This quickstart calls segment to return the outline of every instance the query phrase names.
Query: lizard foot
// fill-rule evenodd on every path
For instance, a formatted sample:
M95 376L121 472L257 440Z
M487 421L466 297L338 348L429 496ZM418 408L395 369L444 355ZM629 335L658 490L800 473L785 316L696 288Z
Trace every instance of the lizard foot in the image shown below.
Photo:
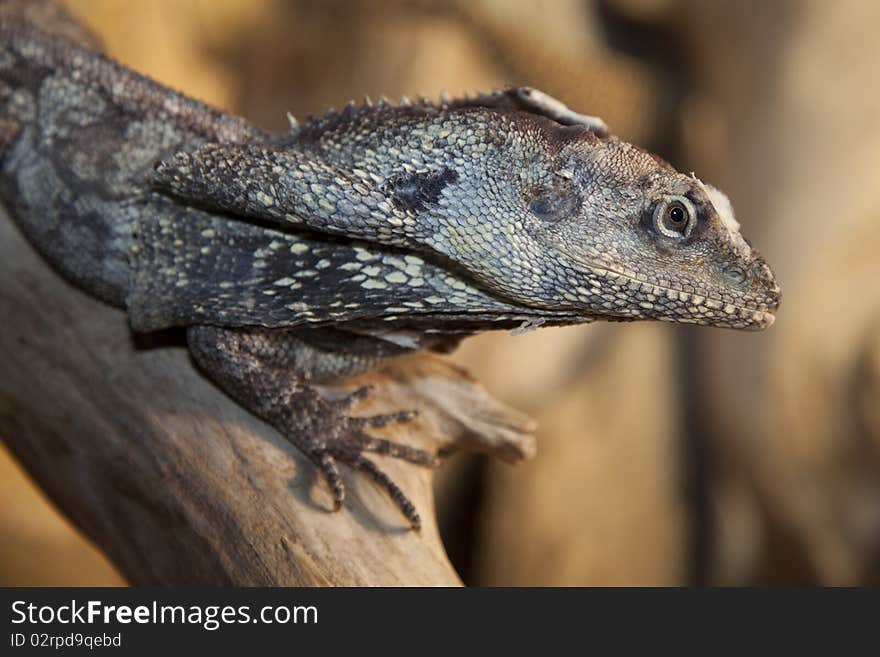
M284 433L309 456L321 471L332 492L335 509L340 509L345 499L345 486L337 465L338 461L367 475L386 492L415 529L421 528L421 519L412 502L390 477L364 454L371 453L386 455L424 466L435 466L438 462L438 458L426 451L372 436L365 430L410 421L417 415L414 410L363 417L349 416L350 408L369 394L370 386L359 388L346 397L338 400L327 400L314 387L308 386L299 391L290 407L302 407L304 400L310 411L304 417L299 414L290 418L290 425Z
M340 508L345 499L345 486L338 467L340 462L369 476L378 486L386 491L414 528L420 528L421 522L413 504L394 481L365 455L372 453L389 456L424 466L436 465L438 459L428 452L370 435L369 430L412 420L416 413L407 411L363 417L352 416L350 412L355 403L364 399L370 393L371 387L362 387L342 398L330 398L310 382L307 365L326 357L326 352L316 351L290 333L256 330L236 330L205 326L192 326L187 331L188 345L195 360L209 376L247 409L268 422L315 463L330 487L336 509Z

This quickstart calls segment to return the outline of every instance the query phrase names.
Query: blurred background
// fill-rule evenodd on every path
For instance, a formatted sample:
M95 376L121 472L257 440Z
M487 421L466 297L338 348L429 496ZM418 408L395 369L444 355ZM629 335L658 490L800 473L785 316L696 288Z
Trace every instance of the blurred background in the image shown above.
M495 333L470 340L452 357L475 373L495 395L540 420L538 456L516 468L470 455L454 456L437 477L439 517L450 556L467 584L493 585L880 585L880 104L880 4L873 0L813 1L659 0L157 0L68 0L67 7L102 38L108 52L132 68L271 129L285 130L287 110L300 117L344 105L350 98L470 92L519 83L541 88L580 112L602 116L620 137L646 147L729 193L745 233L772 263L785 294L773 329L761 334L655 324L604 325L542 330L518 337ZM0 585L122 584L113 567L54 510L0 445Z

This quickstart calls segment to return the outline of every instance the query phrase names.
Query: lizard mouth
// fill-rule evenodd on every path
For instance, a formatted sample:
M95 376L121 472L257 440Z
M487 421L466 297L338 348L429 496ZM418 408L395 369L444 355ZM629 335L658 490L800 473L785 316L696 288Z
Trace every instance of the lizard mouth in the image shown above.
M578 267L581 271L614 281L620 281L641 286L649 285L653 288L649 293L657 297L676 300L690 307L703 309L703 312L695 312L693 317L676 317L675 321L685 323L712 324L756 331L762 331L772 326L775 321L775 312L779 304L779 294L768 296L761 302L745 303L730 303L703 291L690 293L675 287L664 286L640 279L620 271L585 261L566 254ZM668 316L653 315L647 311L646 316L654 316L659 319L668 319Z

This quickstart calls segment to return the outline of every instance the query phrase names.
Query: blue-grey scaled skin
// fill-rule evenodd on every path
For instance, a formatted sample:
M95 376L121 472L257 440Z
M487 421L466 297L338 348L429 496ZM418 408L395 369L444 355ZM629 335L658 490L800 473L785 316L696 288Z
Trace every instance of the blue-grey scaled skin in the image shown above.
M726 196L692 176L681 174L659 158L610 135L601 120L576 113L537 90L520 87L464 99L354 105L292 126L288 134L272 135L165 88L93 52L19 23L0 21L0 194L29 241L62 275L93 295L126 309L135 332L184 325L192 355L205 373L241 404L270 423L308 455L324 475L339 506L345 497L338 461L364 472L385 489L415 528L421 520L406 496L366 455L381 452L427 466L435 462L433 455L374 437L368 429L409 419L409 412L364 418L348 414L364 390L344 400L326 400L312 384L366 371L385 358L423 348L446 352L467 335L498 328L650 319L759 330L771 325L781 293L768 266L742 237Z

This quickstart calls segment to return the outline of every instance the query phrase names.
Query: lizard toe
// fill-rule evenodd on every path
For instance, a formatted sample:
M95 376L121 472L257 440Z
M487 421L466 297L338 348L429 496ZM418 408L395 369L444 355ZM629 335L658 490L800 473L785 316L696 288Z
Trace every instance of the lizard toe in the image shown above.
M406 495L389 476L374 463L360 454L355 454L344 460L349 466L358 470L369 476L377 485L387 493L398 508L409 521L412 529L421 530L421 519L415 507Z
M334 511L338 511L343 505L345 498L345 485L334 458L332 455L325 451L317 455L316 462L323 475L325 480L330 488L334 502Z
M365 436L365 440L362 444L362 450L379 454L386 455L412 463L429 467L433 467L439 464L437 457L425 450L415 448L397 443L384 439Z

